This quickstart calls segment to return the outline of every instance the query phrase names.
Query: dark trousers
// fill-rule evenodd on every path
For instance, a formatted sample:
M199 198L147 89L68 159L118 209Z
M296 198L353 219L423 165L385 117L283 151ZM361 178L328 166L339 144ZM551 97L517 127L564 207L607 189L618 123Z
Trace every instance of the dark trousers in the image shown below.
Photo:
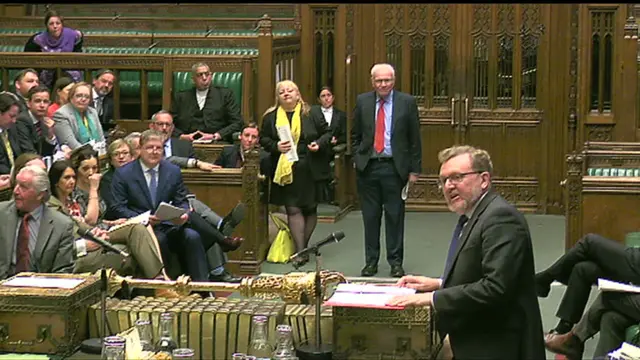
M365 258L366 264L377 265L379 260L380 252L380 232L382 212L384 207L385 219L385 236L387 255L387 260L390 265L402 265L403 259L405 202L401 199L401 190L405 185L396 170L392 159L379 160L372 158L365 169L361 172L357 171L357 184L364 226L365 244Z
M591 289L592 285L596 283L598 278L603 278L615 281L640 283L640 248L628 248L619 243L595 234L587 234L571 249L541 274L549 279L556 280L568 286L556 314L559 318L572 323L577 323L583 314Z
M593 356L595 358L605 358L608 353L620 347L625 339L626 329L630 326L640 322L640 294L617 292L601 292L575 327L574 332L580 340L585 341L600 332L599 340Z
M165 267L173 267L178 264L172 264L172 253L177 253L181 268L190 276L192 281L208 281L208 269L206 255L206 248L199 233L186 225L182 226L174 226L163 223L155 226L154 231L160 247Z

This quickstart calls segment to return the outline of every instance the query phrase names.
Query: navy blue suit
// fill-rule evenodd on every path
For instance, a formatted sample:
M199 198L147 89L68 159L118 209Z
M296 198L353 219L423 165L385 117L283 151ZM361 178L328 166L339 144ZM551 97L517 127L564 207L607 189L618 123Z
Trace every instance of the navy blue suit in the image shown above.
M154 213L159 203L164 202L189 210L189 206L186 197L188 191L184 184L179 167L165 160L161 160L158 171L156 203L152 203L148 186L139 159L119 168L115 171L111 185L112 198L113 200L109 207L110 212L117 218L129 218L148 211ZM170 222L163 222L154 226L154 232L158 240L166 266L170 266L170 252L174 251L178 254L183 266L193 281L208 281L208 268L205 253L206 246L197 232L189 227L189 223L182 226L177 226Z

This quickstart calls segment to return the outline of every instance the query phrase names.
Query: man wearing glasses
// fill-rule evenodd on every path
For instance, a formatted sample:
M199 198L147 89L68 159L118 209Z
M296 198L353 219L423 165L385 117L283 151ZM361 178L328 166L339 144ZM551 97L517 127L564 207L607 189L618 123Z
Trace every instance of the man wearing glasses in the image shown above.
M235 99L233 92L228 88L216 86L211 86L212 74L208 65L203 63L198 63L192 66L192 77L195 87L191 89L179 92L175 97L172 104L172 113L175 125L175 135L187 141L202 140L224 141L233 142L232 134L241 131L244 122L240 114L240 108Z
M397 282L398 286L416 289L416 294L395 297L389 301L389 305L404 306L431 306L436 314L436 326L441 336L447 336L454 359L545 359L540 311L535 289L534 257L528 225L523 215L513 206L492 189L493 166L489 155L486 151L469 146L454 146L440 152L438 156L441 165L438 183L450 210L459 215L458 223L453 233L442 277L404 276Z

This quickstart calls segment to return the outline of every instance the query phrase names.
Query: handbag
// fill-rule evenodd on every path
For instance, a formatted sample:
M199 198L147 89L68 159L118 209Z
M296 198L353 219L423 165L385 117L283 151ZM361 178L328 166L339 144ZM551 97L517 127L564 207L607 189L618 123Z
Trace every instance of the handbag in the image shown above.
M275 216L270 213L269 216L279 230L274 241L271 245L266 260L273 263L286 263L295 252L295 246L288 225L281 219Z

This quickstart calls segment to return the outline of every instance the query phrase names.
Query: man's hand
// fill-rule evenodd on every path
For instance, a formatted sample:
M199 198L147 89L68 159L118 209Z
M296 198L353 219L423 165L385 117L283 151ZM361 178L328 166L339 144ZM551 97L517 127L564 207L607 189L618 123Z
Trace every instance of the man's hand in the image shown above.
M307 146L309 151L313 152L317 152L319 150L319 146L315 141L313 142L312 142Z
M109 239L108 231L95 227L91 229L90 233L97 238L104 239L102 240L108 241Z
M54 127L55 123L54 120L49 117L44 117L43 122L47 130L48 138L50 139L54 137L55 137Z
M184 134L180 135L180 139L190 141L190 142L194 141L194 136L198 135L196 134L201 134L200 131L195 131L195 132L188 134Z
M202 161L198 161L197 163L197 167L201 170L206 171L212 171L215 169L220 169L221 167L221 166L206 162Z
M415 183L418 179L419 175L418 174L410 173L409 176L409 181L411 184L415 184Z
M388 300L386 304L392 306L430 306L433 302L433 292L424 293L407 295L396 296Z
M222 139L221 135L217 132L213 134L213 139L216 141L220 141Z
M154 226L160 223L161 221L158 217L154 215L150 215L149 220L149 224L152 226Z
M217 140L215 137L216 134L204 133L206 132L199 131L199 132L202 136L198 139L196 140L202 140L206 141L211 140Z
M71 156L72 150L68 145L62 145L61 147L61 151L64 153L65 157L65 159L69 160Z
M111 221L109 220L103 220L104 223L109 226L113 226L120 225L126 222L128 220L125 218L122 218Z
M441 279L437 278L433 278L421 276L407 275L399 279L395 286L404 287L417 290L415 291L428 292L433 291L439 289L441 285Z
M333 144L333 145L337 144L338 141L336 137L334 135L331 139L331 144Z
M10 175L8 174L2 174L4 175L0 175L0 189L10 188Z
M94 242L90 240L86 240L85 244L87 253L88 252L92 252L100 249L101 247L99 244Z
M188 214L186 213L184 214L178 218L171 220L172 223L177 226L180 226L187 222L188 218Z
M278 145L278 149L281 153L285 153L288 152L291 148L292 146L290 141L279 141L277 147Z

